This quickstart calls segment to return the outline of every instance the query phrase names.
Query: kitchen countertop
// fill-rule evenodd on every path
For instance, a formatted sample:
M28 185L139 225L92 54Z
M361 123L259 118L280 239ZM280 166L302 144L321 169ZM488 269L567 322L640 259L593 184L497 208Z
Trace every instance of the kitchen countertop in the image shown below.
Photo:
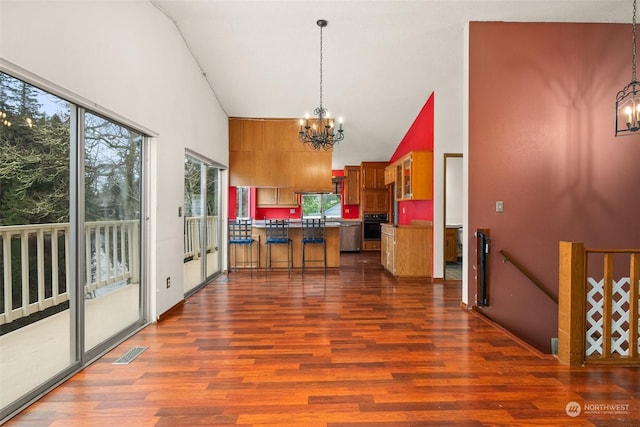
M253 220L252 226L256 228L266 228L265 220ZM292 220L288 223L290 228L302 228L302 220ZM337 221L326 221L325 227L329 228L336 227L340 227L342 222L335 220Z

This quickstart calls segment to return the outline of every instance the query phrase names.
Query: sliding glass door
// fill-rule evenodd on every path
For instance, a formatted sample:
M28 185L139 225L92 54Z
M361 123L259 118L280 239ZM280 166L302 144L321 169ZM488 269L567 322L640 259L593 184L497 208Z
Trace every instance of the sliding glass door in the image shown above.
M87 111L84 115L84 231L84 282L85 348L88 352L127 328L139 322L142 317L142 295L140 283L142 211L141 196L142 148L143 135L130 129Z
M143 134L58 97L0 71L0 420L80 368L145 322L142 279L143 157Z
M76 326L72 303L76 297L69 265L71 232L69 199L72 192L71 173L71 116L75 109L65 101L4 73L0 73L0 409L10 408L12 403L75 364L79 361L72 332Z
M206 228L206 244L207 250L205 279L221 272L221 263L220 236L221 227L219 211L220 213L220 169L213 166L207 166L206 169Z
M185 159L184 226L184 255L183 272L184 292L186 296L192 293L205 283L207 279L221 272L220 230L220 172L219 168L193 154L186 154Z

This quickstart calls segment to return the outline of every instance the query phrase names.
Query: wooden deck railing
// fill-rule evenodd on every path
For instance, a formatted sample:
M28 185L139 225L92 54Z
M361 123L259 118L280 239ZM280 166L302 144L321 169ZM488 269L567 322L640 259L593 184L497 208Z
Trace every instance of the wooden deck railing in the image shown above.
M558 358L562 363L574 365L602 363L611 364L640 364L639 311L640 249L586 249L583 243L567 242L560 242L558 345ZM614 266L623 272L615 274Z

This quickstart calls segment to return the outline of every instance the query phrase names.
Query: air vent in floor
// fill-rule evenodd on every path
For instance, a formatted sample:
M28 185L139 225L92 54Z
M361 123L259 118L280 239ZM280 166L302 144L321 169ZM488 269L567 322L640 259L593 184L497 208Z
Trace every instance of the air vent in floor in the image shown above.
M139 355L145 350L147 349L147 347L137 346L132 348L119 358L112 363L115 364L128 364L130 363Z

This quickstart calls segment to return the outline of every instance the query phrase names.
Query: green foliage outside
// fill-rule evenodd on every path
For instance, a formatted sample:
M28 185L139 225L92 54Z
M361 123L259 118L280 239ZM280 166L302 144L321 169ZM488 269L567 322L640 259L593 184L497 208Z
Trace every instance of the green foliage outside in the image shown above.
M60 113L49 115L45 114L39 99L45 94L32 86L0 72L0 114L4 117L0 121L0 225L39 224L46 223L67 222L69 217L69 114L61 102Z
M340 195L332 194L304 194L302 198L302 205L303 217L316 217L325 216L330 209L340 205ZM340 217L339 212L336 216Z

